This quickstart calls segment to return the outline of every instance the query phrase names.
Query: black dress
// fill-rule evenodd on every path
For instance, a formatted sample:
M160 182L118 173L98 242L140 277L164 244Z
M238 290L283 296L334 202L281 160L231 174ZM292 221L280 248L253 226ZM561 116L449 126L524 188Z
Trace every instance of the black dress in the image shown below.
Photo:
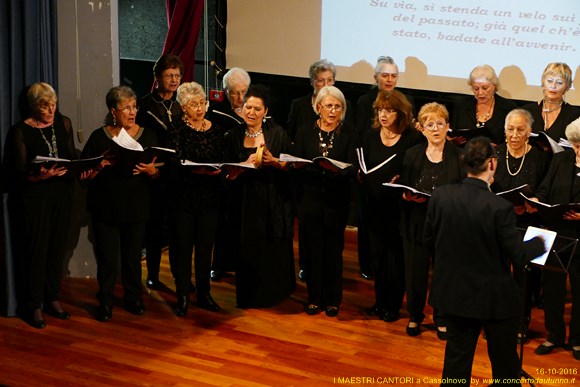
M532 133L537 133L544 131L554 140L558 142L560 138L566 138L565 134L565 130L568 124L580 117L580 108L569 104L565 102L562 104L560 112L558 116L551 126L545 130L543 117L544 104L542 99L541 103L535 102L525 105L521 108L528 110L532 115L534 122L532 128Z
M408 202L403 200L402 204L401 231L404 241L405 267L407 306L411 321L421 323L425 316L423 311L425 306L428 288L428 281L431 252L423 242L423 231L427 209L427 203ZM459 149L449 142L446 142L443 152L443 160L439 163L432 163L425 154L427 143L417 145L406 152L401 172L400 183L430 194L438 187L446 184L457 183L465 176L459 161ZM437 320L439 316L434 316Z
M381 183L388 182L400 173L404 157L407 150L418 143L420 136L412 129L407 129L395 144L389 147L384 145L378 130L367 131L363 140L363 147L365 158L365 164L369 170L394 155L387 165L369 175L363 175L363 186L366 194L369 211L368 221L370 232L370 242L371 260L375 277L375 306L379 311L397 314L401 307L405 290L404 275L403 243L399 228L400 219L401 197L400 191L384 187Z
M168 204L166 174L162 174L159 178L151 183L150 217L147 226L145 242L147 265L147 279L154 283L158 281L162 250L168 243L168 210L166 205ZM176 123L182 122L181 118L183 113L179 104L176 100L176 93L169 99L163 99L156 90L138 100L139 110L137 114L136 121L140 126L152 129L156 134L159 146L167 147L168 136Z
M344 236L349 208L350 179L355 173L355 168L351 167L338 173L331 172L319 166L313 165L296 170L296 174L300 184L297 200L302 251L306 255L305 259L308 264L307 282L309 298L309 303L321 307L339 307L342 299L342 279ZM330 133L322 133L315 122L298 128L295 143L295 155L302 158L311 159L322 155L319 133L327 145L331 136L335 136L332 141L333 147L329 150L328 157L336 160L356 164L356 150L359 143L357 131L352 125L343 122L342 126Z
M557 238L554 247L555 251L560 251L561 258L566 265L571 260L567 273L563 272L559 264L553 255L549 255L543 275L545 327L548 332L547 340L556 345L563 345L566 341L565 309L568 277L571 285L572 305L569 324L568 343L572 346L580 346L580 249L577 247L572 257L569 249L563 249L563 246L570 243L569 239ZM580 169L575 164L575 153L567 151L555 154L545 178L536 191L538 199L542 202L550 204L571 203L580 203ZM575 239L580 239L580 222L565 220L546 220L546 225L549 229L557 232L559 236Z
M98 299L101 305L112 307L114 300L114 291L117 273L117 263L120 255L125 302L132 304L141 302L141 251L144 240L146 223L149 217L150 199L150 178L142 174L134 175L120 164L103 168L89 183L87 197L87 207L92 217L95 252L97 260L97 278L99 285ZM83 158L97 157L116 146L105 126L93 131L83 150ZM144 147L157 145L157 138L152 130L141 127L134 139Z
M476 110L477 100L472 96L467 96L459 99L455 105L453 112L453 117L451 121L452 129L460 129L479 130L490 137L495 144L501 144L504 140L505 136L504 132L505 118L510 111L518 107L514 101L502 97L497 94L494 95L495 101L494 110L492 115L488 120L478 127L477 114Z
M169 146L177 150L177 156L166 171L168 175L168 205L170 216L170 253L178 296L188 296L191 291L190 287L192 271L192 254L195 246L195 282L198 293L208 294L210 290L210 276L212 252L215 240L222 187L222 177L217 175L193 174L191 168L179 164L181 159L197 162L218 163L224 160L224 130L215 124L205 131L195 131L181 120L169 134Z
M287 172L273 167L264 166L260 169L244 171L239 177L238 195L241 199L241 226L237 235L230 235L230 243L239 245L239 255L236 271L236 285L237 305L241 308L251 308L270 307L286 299L295 290L295 281L293 247L293 216L291 190ZM291 153L291 141L284 129L268 120L263 126L264 139L269 150L276 158L282 153ZM226 134L227 161L239 162L246 161L251 153L256 153L256 148L244 148L245 128L236 128Z
M65 255L67 234L69 229L73 187L73 180L68 177L56 177L35 182L28 181L27 177L32 170L30 162L37 156L49 156L49 149L44 138L51 142L53 127L58 151L57 158L76 159L71 123L69 118L56 113L53 126L39 129L22 122L13 126L7 134L4 152L3 169L3 177L8 195L8 206L10 218L11 234L14 252L17 296L19 313L25 313L40 308L43 304L59 300L63 262Z

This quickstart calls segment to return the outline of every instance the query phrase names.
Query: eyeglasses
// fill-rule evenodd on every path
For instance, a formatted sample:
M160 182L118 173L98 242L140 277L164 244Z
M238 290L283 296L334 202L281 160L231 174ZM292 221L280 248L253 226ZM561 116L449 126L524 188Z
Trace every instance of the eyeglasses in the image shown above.
M248 90L246 89L245 89L241 91L232 91L226 90L228 94L229 95L233 97L239 97L244 98Z
M132 112L133 111L137 112L139 109L139 107L135 105L129 106L131 105L127 105L117 110L121 110L124 113L128 114Z
M202 109L206 107L207 101L205 100L203 100L198 103L194 102L188 103L188 104L184 106L189 109L194 110Z
M393 109L376 109L376 113L379 114L392 114L397 113L397 111Z
M179 74L166 74L162 75L163 78L169 80L173 79L180 80L182 76Z
M435 122L429 122L424 124L423 127L426 129L430 130L445 129L447 125L447 123L443 121L439 121Z
M326 86L330 86L334 85L335 82L334 78L329 78L325 79L314 79L314 83L319 86L326 85Z
M333 111L331 110L337 111L337 112L342 110L344 108L340 105L335 105L330 104L326 105L321 105L323 108L329 111Z

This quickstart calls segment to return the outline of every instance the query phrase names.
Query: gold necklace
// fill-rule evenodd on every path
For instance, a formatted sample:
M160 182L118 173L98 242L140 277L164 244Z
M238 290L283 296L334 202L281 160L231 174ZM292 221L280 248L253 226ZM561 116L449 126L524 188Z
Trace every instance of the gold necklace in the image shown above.
M201 128L197 128L190 122L185 114L182 116L182 120L185 122L187 126L196 131L201 132L205 131L205 119L202 119L202 121Z
M479 128L485 126L485 122L487 122L492 115L492 113L495 103L495 98L493 98L490 106L487 113L481 115L479 110L479 106L477 104L476 107L476 121L477 119L476 127Z

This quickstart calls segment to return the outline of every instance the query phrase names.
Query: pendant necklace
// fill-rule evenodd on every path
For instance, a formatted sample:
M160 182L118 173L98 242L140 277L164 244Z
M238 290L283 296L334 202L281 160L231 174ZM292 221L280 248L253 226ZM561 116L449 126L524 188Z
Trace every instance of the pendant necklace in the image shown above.
M487 113L483 115L480 115L479 108L480 107L476 106L476 122L477 120L476 126L477 128L481 128L485 126L485 124L490 117L491 117L492 113L495 103L495 98L493 98L492 102L489 108Z
M58 157L58 152L55 133L54 125L54 121L51 126L52 135L51 142L49 142L45 135L43 131L43 128L40 128L39 125L38 121L35 119L36 124L36 128L39 129L43 139L47 146L49 150L49 157Z
M172 123L172 112L171 110L173 105L175 101L173 100L169 100L170 102L169 107L167 107L166 102L167 100L162 99L161 101L157 101L152 94L152 98L157 104L161 104L165 110L168 117L169 122Z
M329 132L327 132L328 140L324 140L322 133L324 131L319 127L318 133L319 139L319 146L322 156L327 157L329 153L329 151L333 148L333 144L336 131L336 128L332 130Z
M561 108L561 107L563 103L563 99L558 102L553 102L546 100L544 100L543 105L543 110L542 108L544 123L544 131L546 131L551 127L551 123L549 126L549 113L553 112ZM554 108L550 108L546 107L547 104L551 104L556 105Z

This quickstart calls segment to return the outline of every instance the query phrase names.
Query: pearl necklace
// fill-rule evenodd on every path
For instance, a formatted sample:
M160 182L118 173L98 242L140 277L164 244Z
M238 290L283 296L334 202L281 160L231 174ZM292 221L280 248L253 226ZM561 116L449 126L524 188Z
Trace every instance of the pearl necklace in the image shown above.
M245 131L245 136L249 137L250 138L255 138L261 135L263 132L262 128L258 129L260 130L254 132L250 131L247 128Z
M509 146L506 145L506 168L508 172L511 176L516 176L521 170L524 164L525 159L527 151L527 144L526 144L520 165L516 172L512 173L510 169L509 162L509 157L510 153L509 150ZM514 159L516 159L515 155L514 157L513 155Z
M187 126L196 131L201 132L205 131L205 119L202 119L202 121L201 128L197 128L190 122L185 114L182 116L182 120L186 123Z

